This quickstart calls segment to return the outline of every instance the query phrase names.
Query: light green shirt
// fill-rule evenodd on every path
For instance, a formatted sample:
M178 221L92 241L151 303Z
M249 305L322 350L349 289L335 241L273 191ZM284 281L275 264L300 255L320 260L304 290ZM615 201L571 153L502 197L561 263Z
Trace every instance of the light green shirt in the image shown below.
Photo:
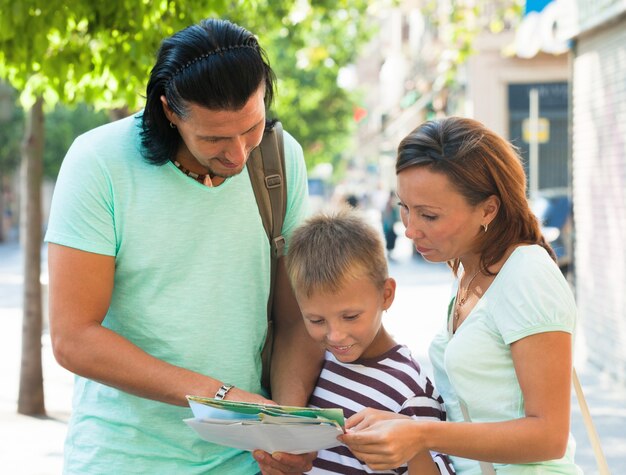
M76 139L65 157L54 194L46 241L116 258L115 282L111 303L102 325L118 333L156 358L233 384L249 392L260 393L260 354L266 334L266 312L269 289L270 248L246 170L211 189L186 176L170 162L160 167L147 163L139 153L139 121L133 116L96 129ZM82 377L76 377L73 408L65 450L65 474L133 473L168 474L178 473L255 474L259 469L249 453L204 442L182 420L193 415L189 409L140 398ZM305 216L307 200L306 172L301 147L285 132L286 170L288 200L283 232L286 237Z
M465 401L472 422L505 421L524 417L524 400L514 368L510 345L524 337L544 332L558 331L573 333L575 328L576 306L570 287L558 268L543 248L535 245L518 247L510 256L488 289L453 336L447 324L431 343L430 352L436 386L445 401L448 421L464 421L458 400ZM575 444L571 435L567 453L562 459L539 463L519 465L495 464L498 474L577 474L582 473L573 461ZM463 475L481 475L478 462L458 457L451 457L457 473Z

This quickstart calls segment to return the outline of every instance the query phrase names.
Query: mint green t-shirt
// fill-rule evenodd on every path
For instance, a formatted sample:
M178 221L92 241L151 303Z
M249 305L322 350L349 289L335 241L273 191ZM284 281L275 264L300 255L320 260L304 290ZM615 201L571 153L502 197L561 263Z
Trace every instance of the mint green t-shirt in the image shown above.
M266 335L266 312L269 289L270 247L246 170L211 189L187 177L170 162L160 167L147 163L140 154L139 121L134 116L92 130L76 139L63 162L54 193L46 241L99 254L115 256L115 284L109 309L102 323L156 358L230 383L247 391L260 394L260 354ZM259 468L249 453L202 441L182 420L193 415L190 409L140 398L88 379L76 376L72 414L65 447L65 474L174 474L256 474ZM301 146L285 132L286 175L288 198L283 233L287 238L307 213L307 180Z
M531 335L550 331L575 332L576 306L570 287L557 266L541 246L519 246L510 256L490 286L455 334L451 335L448 325L451 315L442 330L431 343L429 355L432 363L435 383L445 402L448 421L462 422L464 418L460 408L459 399L467 405L470 419L474 422L497 422L525 417L523 395L516 376L510 346L514 342ZM547 474L582 474L574 462L575 443L571 435L566 453L562 459L530 464L493 464L498 474L532 475ZM459 457L450 456L458 475L481 475L478 462Z

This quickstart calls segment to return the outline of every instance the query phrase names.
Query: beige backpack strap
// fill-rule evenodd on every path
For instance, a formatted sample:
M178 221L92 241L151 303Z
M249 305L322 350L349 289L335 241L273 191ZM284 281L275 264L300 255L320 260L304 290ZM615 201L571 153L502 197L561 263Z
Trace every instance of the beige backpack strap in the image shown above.
M496 473L494 466L492 463L482 461L478 461L481 469L481 473L484 475L495 475ZM471 419L469 415L469 412L465 403L459 399L460 408L464 418L465 422L471 422Z
M610 471L600 443L600 440L594 425L577 373L574 367L573 371L572 378L574 388L581 411L584 424L593 449L600 475L610 475Z
M266 341L262 353L263 372L262 381L263 386L269 391L269 374L273 341L273 329L272 308L276 276L277 260L284 255L285 240L282 234L282 228L286 211L287 194L286 190L284 146L282 125L278 121L265 131L261 144L253 151L247 163L250 179L264 227L271 246L271 265L270 288L267 306L268 329Z

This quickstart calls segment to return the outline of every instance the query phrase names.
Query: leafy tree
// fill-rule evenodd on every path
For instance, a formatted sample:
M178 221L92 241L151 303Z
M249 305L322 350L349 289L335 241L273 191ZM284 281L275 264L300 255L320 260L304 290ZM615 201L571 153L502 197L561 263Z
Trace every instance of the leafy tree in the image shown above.
M257 34L268 53L279 78L279 87L276 113L294 133L305 149L311 152L311 164L315 163L319 150L328 150L327 156L343 148L343 141L350 132L353 99L336 82L338 71L355 58L359 46L371 33L365 13L367 0L349 0L306 2L289 0L277 1L213 1L209 3L198 0L150 2L123 0L95 3L85 0L74 0L71 5L60 1L25 0L18 3L0 0L0 5L7 14L0 16L0 77L6 77L22 94L22 103L28 107L40 93L48 106L60 101L67 103L83 101L99 108L129 107L133 111L142 106L142 96L156 50L164 37L206 16L220 16L241 24Z
M337 162L343 155L348 145L348 141L354 130L353 109L356 100L353 94L337 85L337 77L341 68L355 61L358 52L357 48L346 48L346 45L359 45L368 40L373 31L364 13L368 1L337 2L337 8L331 9L322 2L315 5L302 20L270 33L268 51L275 56L273 63L277 73L279 92L276 105L277 112L286 127L303 145L309 169L321 162Z
M45 103L49 107L60 101L69 104L84 101L98 108L137 108L161 39L205 16L222 16L242 25L258 34L267 51L276 57L275 65L292 58L292 63L276 68L281 76L295 76L298 80L281 79L279 94L286 94L292 101L282 99L277 106L278 115L284 114L286 124L293 127L296 136L313 156L327 145L330 150L340 150L341 138L347 131L345 93L337 86L336 77L339 68L355 54L350 52L363 37L360 13L367 5L366 0L319 0L310 5L305 1L236 0L188 1L163 0L157 1L112 0L105 2L74 0L70 3L58 0L0 0L0 76L20 91L20 100L26 111L28 127L23 150L25 177L26 229L21 231L25 242L25 284L22 365L17 411L28 414L45 414L41 368L41 294L39 278L41 231L39 194L43 148L43 110ZM321 121L328 125L315 127L312 121Z
M432 105L432 115L446 114L449 96L457 91L459 87L459 69L466 63L470 56L476 52L473 45L477 36L483 32L499 33L509 26L517 24L520 20L524 4L524 0L485 0L481 1L453 0L444 3L433 0L427 0L424 9L425 14L437 29L440 49L435 57L437 63L428 65L433 72L431 78L431 90L438 96Z
M95 111L93 107L82 103L72 106L57 104L54 109L45 115L46 123L46 133L43 160L43 173L45 177L55 179L58 173L62 160L74 139L82 133L109 122L109 116L106 111Z
M4 202L12 193L11 184L13 176L18 167L20 155L20 142L24 127L23 112L21 108L17 107L16 102L15 91L7 85L0 83L0 242L4 241L8 230L4 228L4 221L3 217L6 213L14 211L9 208L10 202Z

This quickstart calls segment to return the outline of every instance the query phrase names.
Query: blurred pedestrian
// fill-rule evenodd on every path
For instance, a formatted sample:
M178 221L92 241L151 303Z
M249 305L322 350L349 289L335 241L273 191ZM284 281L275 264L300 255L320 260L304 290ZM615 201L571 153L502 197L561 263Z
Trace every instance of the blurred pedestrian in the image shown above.
M185 395L195 395L262 403L271 403L261 385L261 351L266 337L271 251L245 165L251 153L272 125L265 115L274 94L274 75L253 33L227 21L208 18L163 40L147 88L145 109L137 115L97 128L76 139L65 157L56 186L46 239L49 243L50 320L53 349L59 363L77 375L73 410L65 447L65 474L157 473L257 475L260 467L249 452L207 443L181 422L191 415ZM321 368L322 354L307 335L280 258L274 302L275 339L272 366L272 398L282 404L305 405ZM292 229L306 216L307 184L302 149L287 132L284 136L287 194L287 210L282 231L288 242ZM264 473L307 470L314 455L280 454L280 461L265 453L257 453Z
M449 422L420 422L399 418L390 420L388 413L358 413L347 421L348 434L340 436L356 456L374 470L390 469L428 449L451 455L457 474L503 473L512 474L582 474L574 462L574 443L569 433L573 335L576 318L576 307L570 287L557 266L554 254L541 233L538 221L527 204L525 175L519 156L510 144L477 121L460 118L448 118L423 124L409 134L399 145L396 167L402 221L418 252L429 262L448 262L457 279L442 332L435 337L430 349L436 386L444 398Z
M357 208L359 205L359 200L357 196L352 193L347 196L345 200L347 205L351 207L352 208Z
M386 244L386 248L388 257L391 258L391 253L395 247L397 236L395 229L395 225L399 220L399 209L397 203L397 198L394 192L390 192L386 203L382 211L381 215L383 232Z

